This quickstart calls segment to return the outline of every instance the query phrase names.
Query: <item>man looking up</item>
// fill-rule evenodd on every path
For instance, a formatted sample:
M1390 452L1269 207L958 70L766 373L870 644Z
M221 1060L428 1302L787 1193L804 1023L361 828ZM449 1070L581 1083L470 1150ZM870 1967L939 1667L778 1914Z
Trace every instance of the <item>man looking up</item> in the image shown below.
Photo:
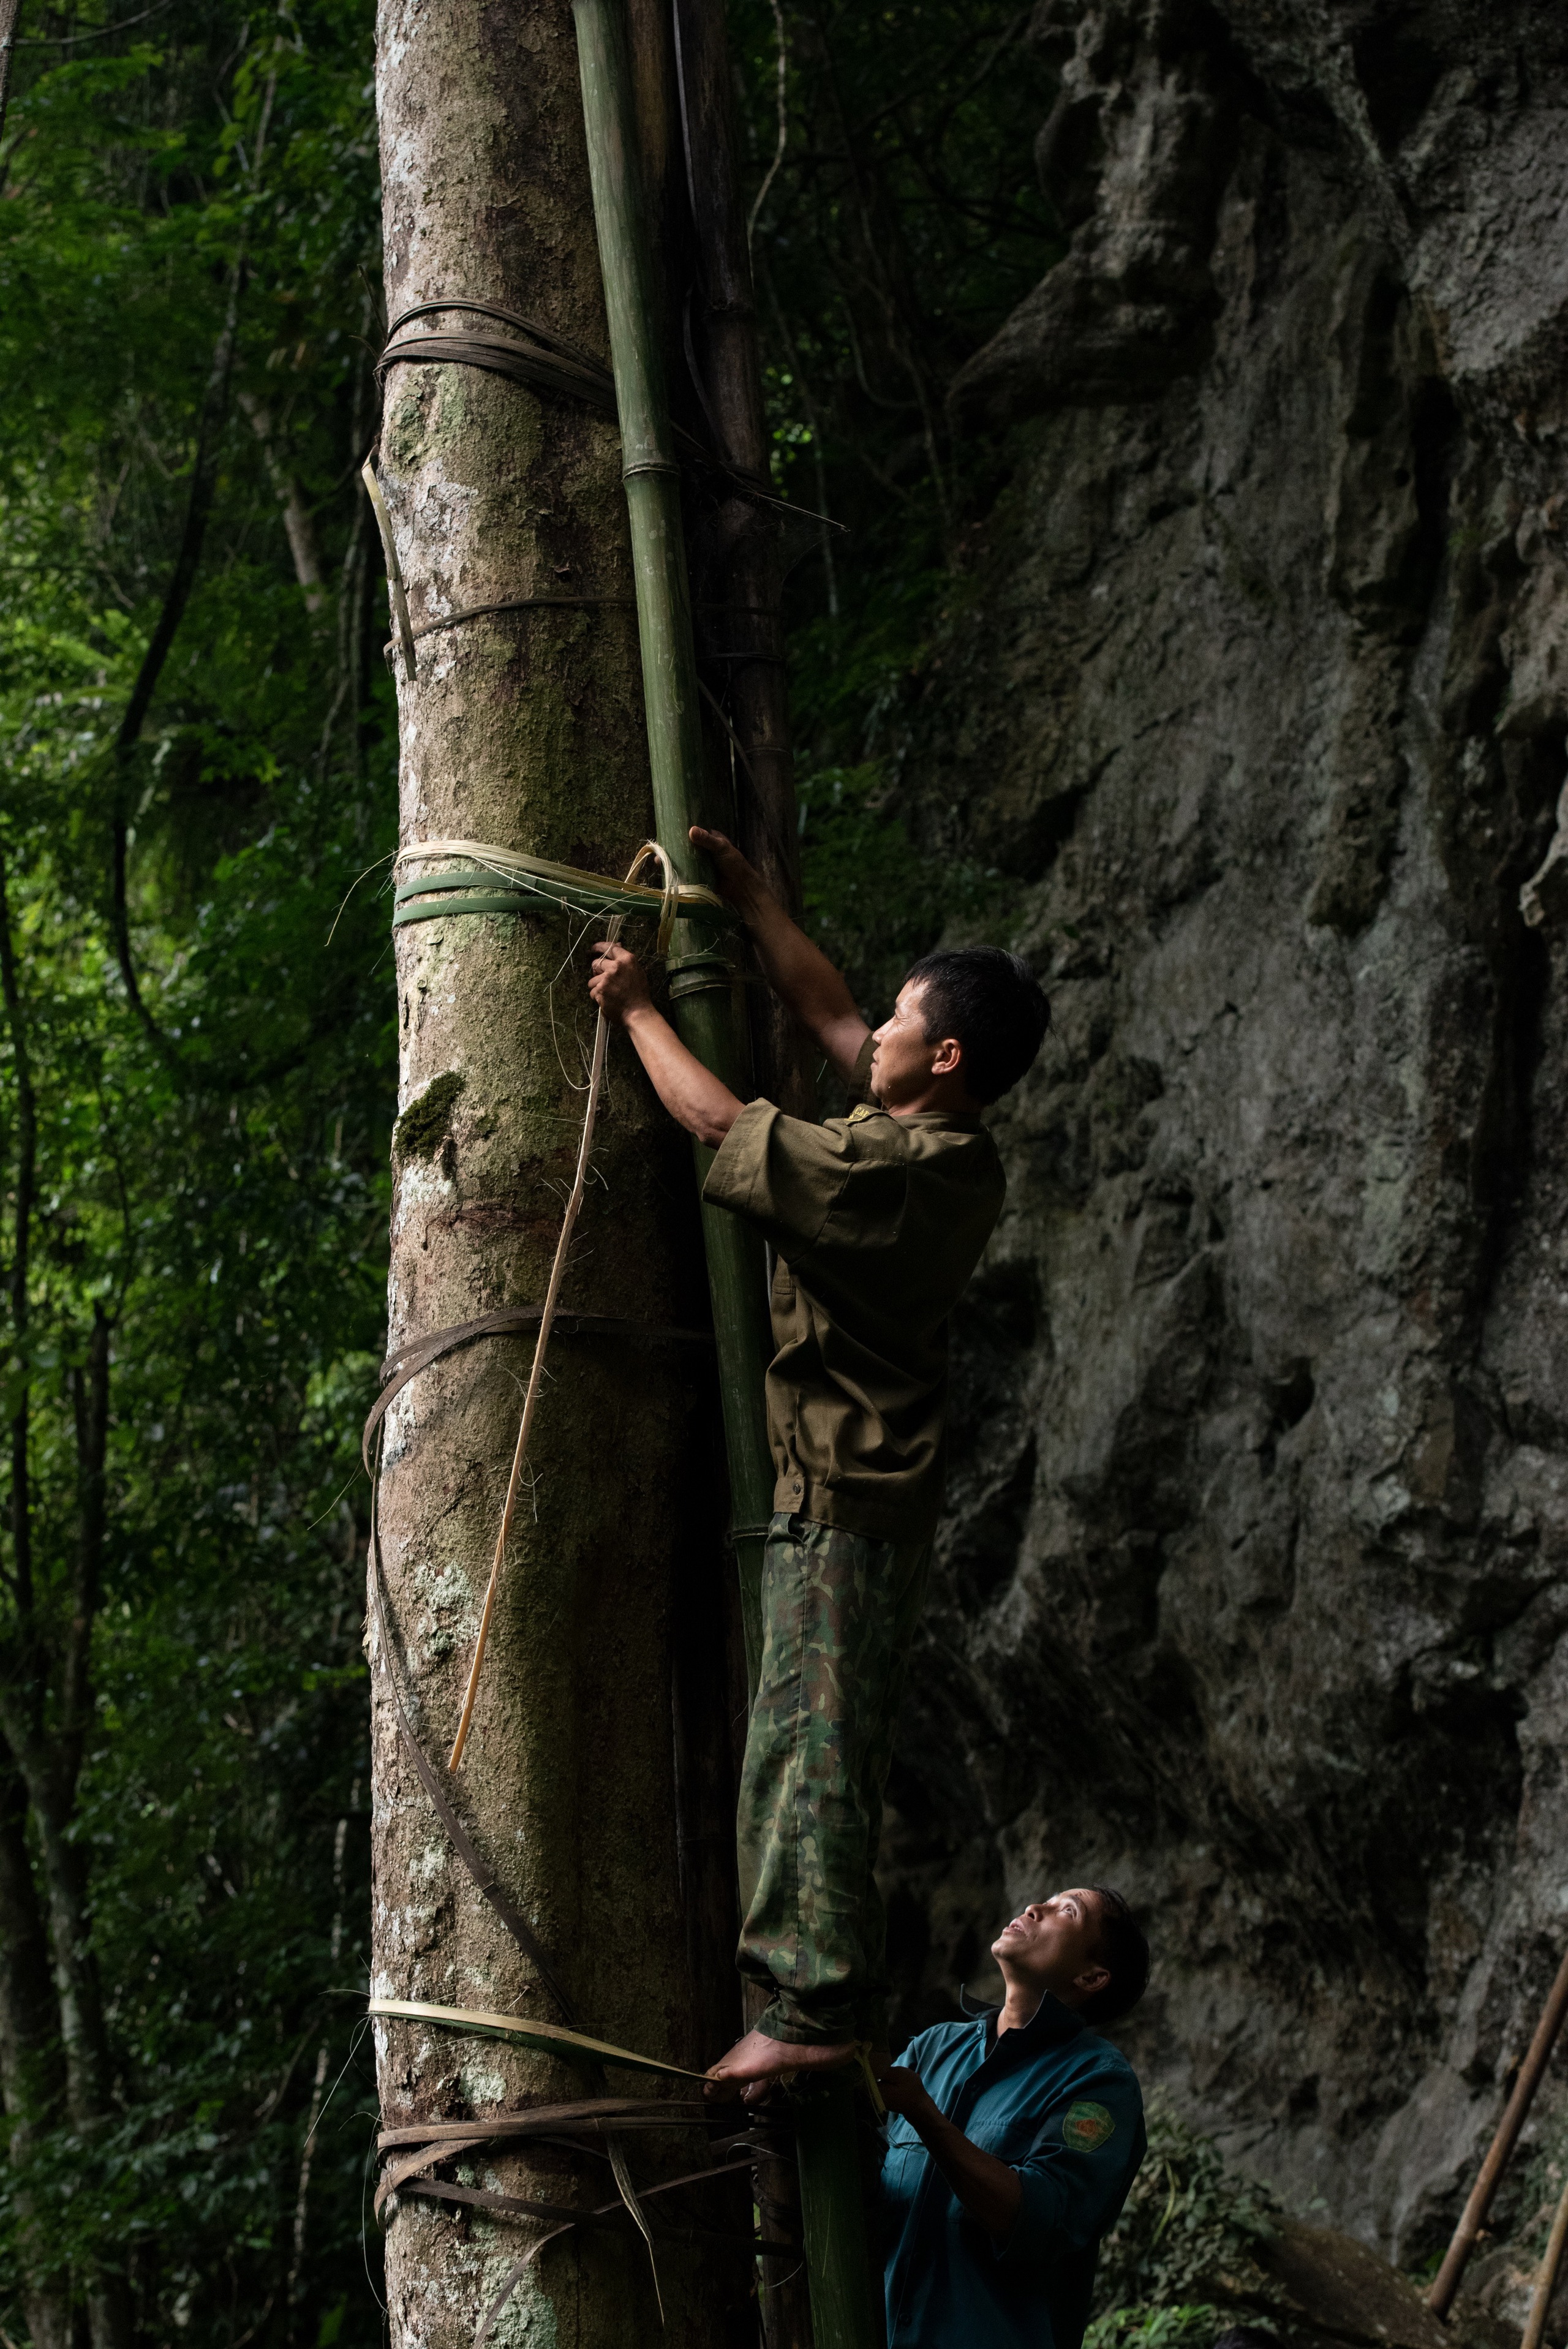
M1006 1989L1003 2008L976 2021L942 2024L919 2035L881 2079L891 2117L882 2189L892 2245L886 2273L888 2349L946 2349L983 2343L985 2349L1079 2349L1090 2306L1099 2242L1116 2220L1145 2153L1141 2095L1128 2060L1088 2024L1112 2022L1131 2010L1148 1984L1149 1948L1120 1895L1102 1888L1076 1888L1024 1908L991 1945Z
M704 1197L751 1222L777 1253L771 1309L777 1355L766 1377L769 1428L777 1481L761 1578L763 1647L738 1802L741 1973L770 1993L758 2023L714 2069L714 2077L743 2085L850 2056L857 2039L884 2045L883 1921L872 1874L902 1682L924 1587L943 1485L948 1317L979 1258L1003 1203L1005 1176L980 1111L1020 1079L1035 1059L1050 1017L1043 992L1020 959L992 947L932 953L909 971L891 1017L872 1036L843 979L724 835L694 827L690 838L712 859L720 890L747 920L765 977L850 1087L850 1114L816 1126L759 1100L745 1105L688 1051L652 1004L641 968L623 947L600 945L589 986L594 1001L626 1031L665 1109L715 1153Z

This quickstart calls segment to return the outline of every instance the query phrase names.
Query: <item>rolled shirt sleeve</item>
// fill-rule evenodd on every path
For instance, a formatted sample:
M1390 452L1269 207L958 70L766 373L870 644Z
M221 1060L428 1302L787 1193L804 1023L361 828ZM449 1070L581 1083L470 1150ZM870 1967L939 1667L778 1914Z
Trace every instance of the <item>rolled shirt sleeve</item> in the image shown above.
M1023 2189L1019 2209L1006 2240L992 2248L998 2265L1020 2272L1048 2260L1063 2242L1083 2249L1098 2241L1115 2221L1142 2157L1144 2135L1140 2099L1131 2080L1115 2077L1093 2081L1049 2112L1026 2158L1012 2165Z
M745 1106L717 1151L702 1190L706 1202L741 1215L757 1226L773 1247L787 1257L818 1241L856 1161L852 1133L841 1124L820 1126L785 1115L772 1103L760 1098Z

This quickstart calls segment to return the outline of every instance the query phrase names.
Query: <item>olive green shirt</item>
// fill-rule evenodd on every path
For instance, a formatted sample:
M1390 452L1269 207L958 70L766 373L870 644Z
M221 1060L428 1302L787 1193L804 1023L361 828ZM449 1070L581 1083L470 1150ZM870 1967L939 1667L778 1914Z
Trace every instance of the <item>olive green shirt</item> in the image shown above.
M978 1118L927 1113L897 1117L867 1102L820 1126L785 1115L763 1099L745 1107L713 1159L703 1196L754 1223L778 1254L770 1306L777 1354L766 1377L769 1427L777 1475L774 1507L881 1540L929 1539L940 1510L944 1475L948 1318L975 1268L999 1214L1006 1186L995 1144ZM864 1091L872 1046L869 1039L856 1068L851 1095Z

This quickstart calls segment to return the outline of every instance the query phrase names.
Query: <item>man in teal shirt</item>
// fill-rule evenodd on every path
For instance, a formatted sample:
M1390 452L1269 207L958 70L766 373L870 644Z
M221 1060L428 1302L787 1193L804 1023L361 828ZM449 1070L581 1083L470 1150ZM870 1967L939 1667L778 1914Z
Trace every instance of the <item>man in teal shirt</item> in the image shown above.
M882 2188L891 2249L886 2272L888 2349L1079 2349L1088 2316L1099 2244L1118 2217L1146 2151L1140 2089L1128 2060L1091 2025L1118 2020L1135 2005L1148 1982L1149 1948L1121 1897L1103 1888L1077 1888L1025 1908L991 1945L1007 1990L1003 2008L974 2022L942 2024L919 2035L882 2077L891 2120Z

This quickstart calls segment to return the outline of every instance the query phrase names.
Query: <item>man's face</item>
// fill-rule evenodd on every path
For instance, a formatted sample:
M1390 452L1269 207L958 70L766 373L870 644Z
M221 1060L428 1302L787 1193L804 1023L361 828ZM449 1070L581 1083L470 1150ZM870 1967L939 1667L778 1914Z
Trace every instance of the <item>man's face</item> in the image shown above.
M1006 1926L991 1946L994 1956L1073 2004L1109 1979L1096 1954L1100 1925L1098 1899L1092 1890L1081 1888L1063 1891L1026 1907Z
M885 1109L895 1110L918 1098L929 1088L933 1076L957 1066L956 1050L949 1040L927 1041L923 1014L924 986L918 982L906 982L899 993L892 1014L874 1033L875 1047L870 1071L870 1088L873 1098Z

